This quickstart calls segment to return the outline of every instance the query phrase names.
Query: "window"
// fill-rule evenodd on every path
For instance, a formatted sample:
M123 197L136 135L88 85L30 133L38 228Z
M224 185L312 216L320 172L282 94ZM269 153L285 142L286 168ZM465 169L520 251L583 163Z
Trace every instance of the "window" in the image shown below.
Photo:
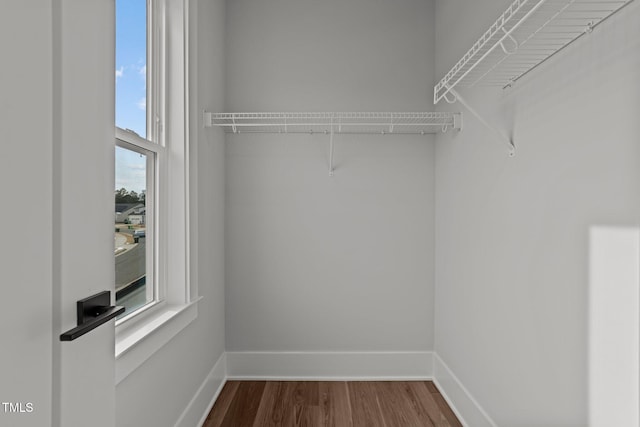
M114 239L116 304L126 307L125 313L118 318L116 324L118 330L125 330L165 308L188 304L191 300L188 276L188 212L186 107L185 28L186 5L183 0L116 0L116 81L115 200L115 230ZM171 56L172 62L164 61Z
M157 92L149 89L149 83L154 83L148 76L154 68L147 68L150 57L148 47L153 40L149 33L149 6L146 0L116 0L116 105L115 188L115 232L114 241L116 304L126 308L126 312L119 316L118 320L129 318L140 310L161 301L158 276L155 270L158 264L155 247L157 233L154 227L157 213L156 196L157 178L155 172L162 156L162 148L159 143L158 135L148 131L149 116L154 114L151 96Z
M158 152L144 148L134 135L121 135L120 131L115 150L116 156L115 231L114 246L115 260L116 304L125 307L126 311L119 318L125 317L159 300L159 295L155 271L154 243L156 234L154 229L156 208L155 201L155 174Z

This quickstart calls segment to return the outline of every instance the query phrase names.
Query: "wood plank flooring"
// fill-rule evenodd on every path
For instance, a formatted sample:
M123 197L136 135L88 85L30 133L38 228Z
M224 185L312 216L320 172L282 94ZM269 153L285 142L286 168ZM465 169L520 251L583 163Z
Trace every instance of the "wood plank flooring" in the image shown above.
M463 427L434 384L430 381L312 382L288 381L227 381L202 427L286 427L299 426L318 427L322 426L385 427Z

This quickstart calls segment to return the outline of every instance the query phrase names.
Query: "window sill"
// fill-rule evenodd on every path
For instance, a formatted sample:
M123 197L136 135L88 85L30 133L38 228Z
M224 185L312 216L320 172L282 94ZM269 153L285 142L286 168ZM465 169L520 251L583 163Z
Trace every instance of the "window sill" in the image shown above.
M157 311L150 317L132 327L127 329L120 333L116 333L116 343L115 347L116 367L115 384L117 385L146 361L150 357L193 321L197 316L197 304L203 297L198 297L195 301L182 305L168 305Z

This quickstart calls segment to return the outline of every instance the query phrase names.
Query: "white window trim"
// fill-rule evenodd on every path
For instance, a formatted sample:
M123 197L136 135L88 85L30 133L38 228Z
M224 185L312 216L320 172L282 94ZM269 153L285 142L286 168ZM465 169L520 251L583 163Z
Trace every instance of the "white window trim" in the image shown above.
M133 372L181 331L198 317L197 303L203 297L200 297L190 303L176 306L166 305L151 316L147 317L144 322L139 322L138 327L129 329L116 337L116 367L115 384L118 384Z
M142 138L136 134L116 127L116 146L148 156L153 154L157 160L150 162L152 166L147 165L146 189L147 193L146 201L147 215L146 228L148 232L146 237L147 241L146 254L147 261L151 258L153 263L147 262L146 271L147 277L147 297L153 296L153 300L117 321L116 324L124 328L127 322L134 323L143 312L151 311L164 301L166 284L158 269L158 264L164 262L158 251L158 244L159 228L156 220L158 209L156 188L159 181L158 160L164 158L164 148L159 144L153 143Z
M165 73L151 74L147 77L158 81L154 86L161 91L162 105L156 105L154 110L159 111L160 117L152 119L148 127L151 134L156 133L158 143L164 146L164 163L157 166L164 171L158 175L160 192L158 212L166 216L158 223L159 235L165 239L158 247L166 251L158 257L165 260L157 269L165 269L158 274L164 277L165 289L160 290L163 300L142 309L136 316L116 326L116 385L123 380L197 317L197 302L202 298L198 296L197 284L190 282L189 171L189 99L188 40L189 30L188 21L189 13L187 0L151 0L153 4L154 21L163 23L162 29L152 28L160 42L152 44L151 56L155 66L169 56L171 60L159 67ZM185 226L172 227L168 225L180 224Z

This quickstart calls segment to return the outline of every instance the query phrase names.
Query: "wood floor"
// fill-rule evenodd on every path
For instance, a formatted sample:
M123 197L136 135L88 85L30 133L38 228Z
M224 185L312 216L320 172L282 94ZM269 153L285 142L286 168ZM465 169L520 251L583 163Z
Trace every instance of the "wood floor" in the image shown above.
M210 427L226 426L230 427L307 426L419 427L424 426L447 427L463 426L455 416L434 384L428 381L368 382L336 382L227 381L203 426Z

